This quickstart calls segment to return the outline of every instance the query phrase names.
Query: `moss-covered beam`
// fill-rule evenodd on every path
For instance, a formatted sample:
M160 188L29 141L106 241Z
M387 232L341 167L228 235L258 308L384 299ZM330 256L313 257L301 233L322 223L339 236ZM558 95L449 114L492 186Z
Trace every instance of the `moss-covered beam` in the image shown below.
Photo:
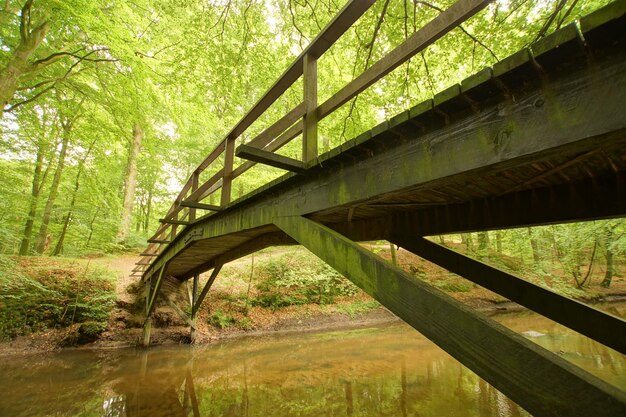
M626 355L626 322L619 318L572 299L560 295L548 289L540 287L514 275L500 270L441 246L422 237L411 236L399 231L397 235L392 235L389 240L399 246L419 256L467 279L549 318Z
M402 271L343 236L324 226L300 216L290 216L275 218L276 225L397 315L525 409L535 416L568 416L593 417L626 415L626 393L588 373L494 321L478 314L441 291L434 288Z

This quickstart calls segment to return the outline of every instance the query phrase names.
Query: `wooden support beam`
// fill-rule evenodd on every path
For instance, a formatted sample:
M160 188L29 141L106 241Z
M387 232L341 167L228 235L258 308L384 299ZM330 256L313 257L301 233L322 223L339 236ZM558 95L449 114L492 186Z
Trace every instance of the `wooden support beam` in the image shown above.
M184 202L197 202L201 200L205 197L210 194L217 188L214 187L218 186L219 182L223 180L224 173L224 169L220 169L208 180L204 183L200 185L185 199L180 202L182 207Z
M302 143L302 160L305 164L318 157L318 131L317 108L317 58L310 54L304 55L303 66L304 102L305 113L304 116L304 127Z
M198 297L196 301L192 307L192 316L196 317L195 316L199 308L211 287L213 283L217 277L221 269L222 265L217 265L213 270L211 274L209 279L205 285L202 291Z
M191 189L192 195L199 187L199 178L200 174L198 172L194 172L191 177ZM193 223L196 219L196 215L197 215L195 207L184 206L182 203L183 203L183 198L178 199L178 201L181 206L190 208L189 209L189 221Z
M306 171L306 167L304 163L294 159L246 145L239 145L236 155L241 158L247 159L259 163L298 173L302 173Z
M193 278L193 287L191 296L190 303L192 307L191 318L194 324L191 328L190 337L190 342L193 344L196 340L196 330L195 326L197 309L192 308L197 302L199 294L198 295L199 283L199 274L195 274Z
M156 253L155 253L140 253L140 256L149 257L156 257L160 255Z
M220 211L223 209L219 206L208 204L200 203L189 201L185 201L185 200L181 202L181 206L187 207L205 210L216 211Z
M267 129L247 143L247 145L259 148L263 148L281 134L298 120L302 118L305 113L305 103L301 103Z
M565 297L531 283L511 274L507 273L448 249L423 238L400 235L391 235L389 240L395 244L423 258L526 307L626 355L626 321L574 300Z
M535 416L617 416L626 415L626 393L575 366L562 358L492 320L480 315L441 291L415 278L332 230L303 217L290 216L275 218L274 223L284 231L388 308L397 315L492 385Z
M303 123L301 119L300 121L288 129L281 135L277 138L269 143L264 149L266 151L272 152L279 149L299 135L303 130ZM249 161L242 164L236 168L233 172L233 179L239 176L256 164L254 161Z
M186 221L171 219L159 219L159 222L174 225L187 225L192 224L188 221Z
M149 243L164 244L168 244L172 241L171 240L157 239L148 239L147 242Z
M168 305L177 313L182 320L194 330L197 330L196 325L196 323L192 320L190 318L187 314L170 299L166 297L165 296L165 300Z
M155 301L160 291L163 280L163 274L166 267L165 263L161 268L156 282L151 294L148 294L149 296L147 300L149 300L146 311L146 317L150 317L154 309L155 305Z
M230 203L231 199L231 194L233 175L233 168L235 149L235 137L229 136L226 141L226 146L224 154L224 162L222 182L221 206L225 206Z
M318 119L322 119L393 70L430 45L473 15L488 5L493 0L459 0L420 29L383 58L372 65L360 75L318 107Z

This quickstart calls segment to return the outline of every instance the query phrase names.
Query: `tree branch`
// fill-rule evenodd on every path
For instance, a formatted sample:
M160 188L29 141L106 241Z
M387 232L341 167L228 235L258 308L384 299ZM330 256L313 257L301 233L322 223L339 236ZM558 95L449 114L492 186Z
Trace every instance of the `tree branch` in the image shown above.
M476 43L482 47L489 52L496 61L499 61L499 59L492 49L487 46L480 40L473 35L468 32L462 25L456 26L466 35ZM414 4L420 4L433 9L441 13L445 11L444 10L432 4L428 3L424 1L416 0Z

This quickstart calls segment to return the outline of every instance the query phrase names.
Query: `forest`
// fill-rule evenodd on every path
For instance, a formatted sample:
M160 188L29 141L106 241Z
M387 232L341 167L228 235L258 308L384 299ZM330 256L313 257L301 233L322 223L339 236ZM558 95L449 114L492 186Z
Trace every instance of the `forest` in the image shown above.
M3 109L0 118L0 253L4 257L92 257L141 249L194 169L344 5L344 0L288 0L277 2L258 0L5 0L0 11L0 99ZM610 0L498 0L325 119L319 126L319 150L324 153L487 66L493 64L559 28L607 4ZM621 218L582 223L466 234L461 237L465 247L477 254L491 252L516 257L544 274L559 271L564 288L585 289L594 273L603 275L601 284L608 288L624 259L626 226ZM318 95L323 101L412 34L453 1L380 0L320 59L318 70ZM240 137L243 144L301 101L303 85L300 79ZM233 197L240 197L282 174L279 169L259 166L249 175L243 175L233 185ZM281 154L297 158L301 150L295 141L282 149Z

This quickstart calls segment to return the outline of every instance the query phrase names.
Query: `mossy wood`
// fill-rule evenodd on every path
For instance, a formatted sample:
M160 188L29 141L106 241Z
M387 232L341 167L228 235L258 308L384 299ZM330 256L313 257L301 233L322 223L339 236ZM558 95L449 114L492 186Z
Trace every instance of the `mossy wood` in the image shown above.
M524 306L620 352L626 355L626 322L619 318L572 299L567 298L545 288L540 287L509 273L502 271L431 242L422 237L418 237L407 235L398 230L390 239L395 244L419 256Z
M302 217L278 217L275 222L280 228L421 333L535 416L615 416L626 415L626 393L612 386L494 321L480 315L441 291L417 279L331 229Z

